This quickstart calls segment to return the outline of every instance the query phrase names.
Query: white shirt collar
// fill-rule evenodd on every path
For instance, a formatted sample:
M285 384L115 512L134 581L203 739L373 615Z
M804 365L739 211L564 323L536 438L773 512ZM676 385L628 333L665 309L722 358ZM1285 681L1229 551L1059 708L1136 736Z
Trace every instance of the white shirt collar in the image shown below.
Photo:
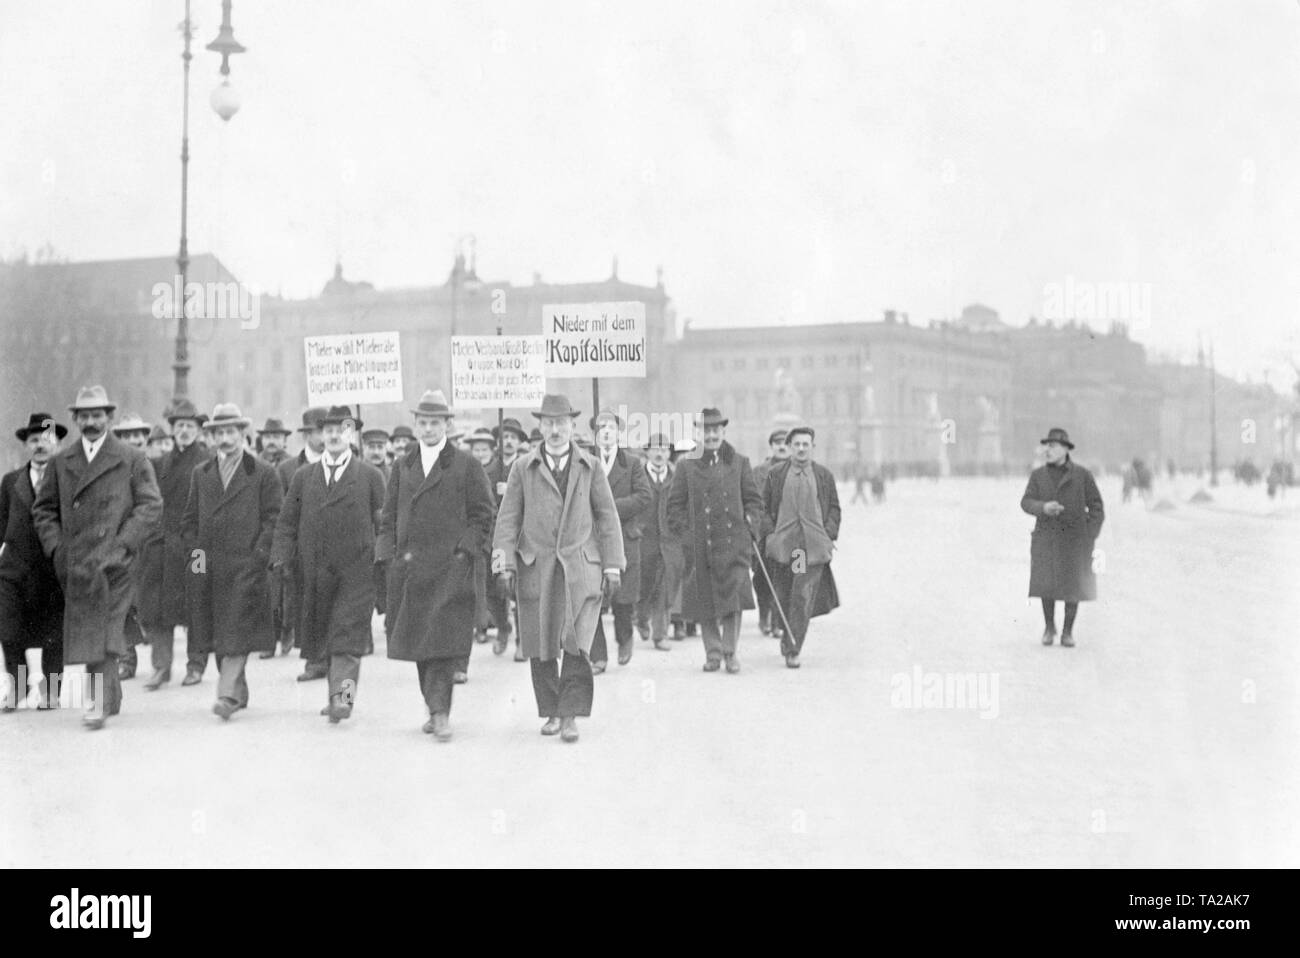
M647 471L658 478L662 478L666 476L668 469L667 464L657 467L651 463L647 463Z
M327 471L327 479L328 477L328 470L333 467L341 465L345 465L350 461L351 455L351 450L349 447L345 452L341 454L337 460L331 461L328 452L323 453L321 459L323 466Z
M424 472L426 476L446 446L446 435L438 443L431 445L427 445L421 441L419 444L421 463Z
M94 442L88 441L84 435L81 438L84 453L88 462L92 461L95 456L100 449L108 433L104 433Z
M48 460L44 466L38 466L33 462L29 462L29 477L34 487L38 479L42 477L44 472L49 468Z
M310 447L304 447L304 453L305 461L310 464L313 464L319 461L323 456L323 452L313 452Z
M571 447L566 446L562 452L557 454L553 453L545 444L541 448L544 456L548 464L554 459L557 468L563 469L570 455Z

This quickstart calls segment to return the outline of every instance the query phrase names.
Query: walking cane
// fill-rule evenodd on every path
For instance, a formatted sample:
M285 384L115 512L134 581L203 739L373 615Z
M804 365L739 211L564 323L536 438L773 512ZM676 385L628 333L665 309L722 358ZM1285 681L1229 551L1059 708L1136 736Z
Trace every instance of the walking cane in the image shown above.
M762 551L752 531L749 529L749 535L755 550L755 555L758 560L759 565L770 591L772 600L780 614L786 637L789 642L794 642L793 633L784 610L781 604L779 596L762 556Z

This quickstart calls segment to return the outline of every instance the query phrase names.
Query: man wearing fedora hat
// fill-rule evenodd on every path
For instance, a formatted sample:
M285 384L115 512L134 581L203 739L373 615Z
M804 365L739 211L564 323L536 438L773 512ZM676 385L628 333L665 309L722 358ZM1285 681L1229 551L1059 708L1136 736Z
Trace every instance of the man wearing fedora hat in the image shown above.
M154 425L150 433L146 447L148 457L156 463L172 451L174 445L171 435L163 425Z
M193 471L181 531L189 562L189 631L198 643L215 653L219 682L213 710L223 721L248 705L249 694L245 670L249 654L274 650L276 640L267 570L275 525L284 497L274 468L245 448L244 435L250 423L233 403L219 403L208 423L215 439L217 454Z
M280 607L282 653L286 653L295 645L303 646L297 634L303 623L299 614L302 583L296 557L291 556L282 568L272 571L273 593L281 596ZM324 444L321 421L328 411L326 407L309 407L302 413L302 425L297 429L303 440L303 449L296 455L280 463L276 468L282 490L287 494L294 474L303 466L317 463L323 454ZM313 660L307 659L302 673L296 678L299 682L326 678L328 670L328 657Z
M497 441L497 453L486 468L488 478L493 490L495 504L498 509L504 495L509 474L514 465L524 457L522 450L531 451L529 436L516 418L507 417L492 431ZM487 590L487 603L489 614L497 631L492 645L494 654L503 654L509 646L513 628L512 599L503 596L493 587ZM525 661L516 636L514 657L516 661Z
M148 640L138 618L138 611L134 600L124 623L123 634L127 652L119 658L119 677L123 682L135 676L138 665L136 646ZM152 429L151 425L135 414L125 414L112 428L113 435L132 446L148 453L148 439ZM132 566L132 577L137 593L143 566L139 561Z
M152 466L143 451L130 447L107 432L114 406L102 386L81 388L71 408L81 440L52 458L32 507L33 520L45 554L51 558L64 595L64 661L83 664L92 685L85 696L86 708L83 723L90 729L102 728L107 717L120 711L121 695L117 658L125 652L122 630L134 593L130 568L150 532L161 516L162 504Z
M650 437L645 447L647 458L645 473L651 496L641 524L641 537L639 541L641 586L636 607L636 625L642 639L652 639L655 649L667 651L669 613L673 598L680 586L681 566L680 550L667 524L667 503L673 472L669 459L672 443L666 435L658 432Z
M579 739L575 718L591 714L593 681L589 657L600 611L602 593L617 591L625 561L620 523L607 477L598 462L573 442L574 419L579 415L566 396L547 394L535 415L545 438L544 445L518 462L509 475L494 534L492 565L502 595L517 594L521 651L529 658L539 716L546 718L541 734L558 735L567 743Z
M641 589L640 541L646 512L653 497L641 460L620 447L619 434L623 427L622 420L611 410L603 410L591 419L591 427L595 436L597 460L606 475L620 520L626 564L619 588L610 595L619 665L629 664L634 648L634 621L635 604ZM593 674L601 674L607 669L608 653L602 617L598 618L591 654Z
M291 458L286 449L287 439L292 433L279 418L268 418L263 427L257 431L256 450L260 458L274 469L278 469L280 464Z
M762 498L755 484L748 459L737 452L724 438L728 420L715 408L705 408L700 416L701 448L680 460L670 489L667 507L670 530L682 540L685 564L681 597L682 617L700 624L706 652L705 671L717 671L724 663L729 674L741 671L736 651L742 610L755 608L750 579L753 548L751 535L764 532Z
M14 433L24 445L29 461L0 479L0 530L3 534L3 545L0 549L0 645L10 685L2 706L5 712L15 707L19 698L28 695L29 686L36 685L36 706L57 707L57 697L50 694L49 678L63 674L62 632L63 598L52 561L45 555L32 518L32 505L48 471L49 465L68 429L45 412L32 413L27 424ZM24 666L26 649L40 649L42 679L34 684Z
M430 717L424 728L442 742L452 737L449 721L453 685L464 675L478 623L483 581L477 570L486 547L495 509L487 477L479 460L450 444L445 434L451 412L443 398L429 390L412 412L420 442L396 462L388 485L375 557L377 567L387 571L390 606L385 620L388 658L416 663L419 682Z
M157 463L158 486L164 502L160 528L154 530L145 546L138 581L137 607L140 621L150 645L153 673L144 687L152 692L170 681L174 655L174 636L177 626L187 626L188 612L185 590L189 562L182 541L180 528L193 470L206 461L210 454L198 439L205 417L188 398L173 401L166 417L173 436L174 450ZM187 665L183 685L199 684L211 649L202 646L186 631Z
M1031 568L1029 596L1040 598L1045 622L1042 643L1050 646L1056 637L1055 601L1062 600L1065 608L1061 646L1074 647L1073 629L1079 602L1096 600L1096 580L1092 565L1093 548L1104 521L1103 502L1091 472L1072 461L1068 452L1075 447L1064 428L1052 428L1040 442L1045 448L1046 463L1032 471L1021 504L1022 511L1036 517L1031 543Z
M302 584L298 637L303 656L310 661L328 657L328 703L322 712L333 724L351 716L358 684L361 658L372 650L371 623L375 602L374 547L385 495L384 478L378 470L361 460L351 446L356 420L348 406L332 406L320 420L325 448L318 464L299 468L294 474L276 526L271 557L272 568L281 569L296 557Z

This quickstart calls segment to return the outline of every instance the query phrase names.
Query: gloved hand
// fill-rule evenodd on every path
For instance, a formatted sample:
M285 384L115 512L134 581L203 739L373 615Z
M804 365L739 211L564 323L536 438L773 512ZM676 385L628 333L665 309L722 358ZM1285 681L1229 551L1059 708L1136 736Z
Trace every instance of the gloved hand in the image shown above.
M617 571L608 571L604 573L603 588L603 592L607 597L618 591L621 586L621 573Z
M515 589L515 573L508 571L503 571L497 575L496 580L497 595L504 600L508 600L513 597Z

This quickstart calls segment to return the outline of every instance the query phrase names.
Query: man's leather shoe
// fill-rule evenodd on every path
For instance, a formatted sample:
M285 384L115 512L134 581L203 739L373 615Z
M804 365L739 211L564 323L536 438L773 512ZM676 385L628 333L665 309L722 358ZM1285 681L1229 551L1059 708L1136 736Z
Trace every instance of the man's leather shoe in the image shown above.
M1061 636L1061 645L1064 647L1074 647L1076 644L1071 632L1064 632Z
M1056 635L1055 629L1048 628L1044 630L1042 637L1042 644L1046 646L1052 645Z
M740 673L741 667L737 657L733 654L725 657L726 672L733 674Z
M103 714L95 715L87 713L82 716L82 725L88 730L100 730L106 725L106 718Z
M603 662L591 662L591 668L593 676L602 674L606 671L607 663Z
M522 662L527 661L527 656L524 655L520 646L516 644L514 659L515 662Z
M636 624L636 629L642 641L648 641L650 638L650 630L648 625L644 626L640 624Z
M244 707L238 703L228 699L222 698L217 701L213 707L213 712L224 720L229 720L232 714Z
M489 641L488 630L484 628L475 629L475 642L479 644L484 644Z
M499 656L505 652L509 645L510 633L503 633L499 630L493 640L492 649L493 654Z
M275 649L270 651L263 651L258 654L258 658L263 660L270 659L274 658L276 654Z
M199 671L192 669L187 669L187 673L182 681L182 686L190 686L198 684L201 682L201 674Z
M671 640L676 641L683 641L685 637L684 627L679 623L674 623L672 629Z
M435 729L434 719L431 716L423 725L421 731L426 734L432 734Z
M626 665L631 661L633 650L633 646L630 642L619 649L618 660L618 665Z
M154 671L149 680L144 684L144 688L149 691L153 691L170 682L170 670L160 669Z
M326 678L329 672L325 671L321 671L309 667L296 677L296 681L303 682Z
M452 677L453 684L467 684L468 679L467 673L461 671L453 672L453 679Z
M716 659L708 659L703 667L703 671L708 672L717 672L721 667L721 662Z
M437 740L442 742L449 741L452 737L452 731L449 725L449 718L447 714L443 713L435 713L431 719L433 726L432 733Z
M654 640L653 648L658 651L671 651L671 647L667 644L667 640L662 638L658 638Z
M785 657L786 666L792 669L796 669L800 667L800 662L797 654L787 654Z
M566 717L561 719L560 734L562 741L569 743L576 742L579 738L579 734L574 717Z
M326 708L326 713L331 724L338 724L341 720L349 718L352 712L352 706L333 703Z
M119 663L119 681L125 681L134 678L136 672L135 668L124 663Z
M552 736L558 734L561 730L561 720L557 717L549 717L540 730L542 735L547 736Z

